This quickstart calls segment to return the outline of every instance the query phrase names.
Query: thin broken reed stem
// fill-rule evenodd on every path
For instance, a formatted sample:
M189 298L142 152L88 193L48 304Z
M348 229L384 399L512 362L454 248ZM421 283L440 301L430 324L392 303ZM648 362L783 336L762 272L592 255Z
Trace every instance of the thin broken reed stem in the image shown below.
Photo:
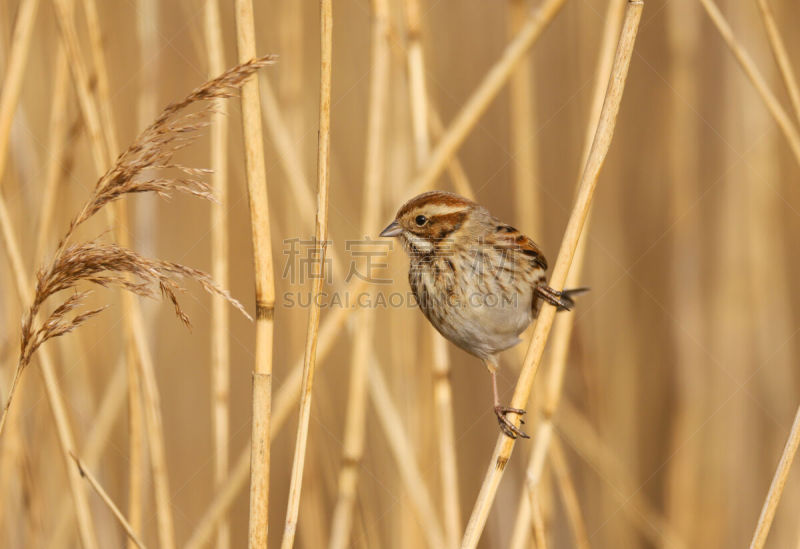
M317 169L318 189L315 234L315 242L319 248L316 275L312 283L311 304L308 319L308 330L305 350L304 373L295 450L293 460L285 527L281 545L282 549L292 549L297 527L310 419L321 309L319 298L323 288L328 231L328 208L330 177L330 119L332 63L332 29L333 23L332 0L320 0L320 33L321 37L319 119Z
M93 475L87 469L76 455L72 453L72 457L82 477L84 477L106 506L109 509L125 531L130 540L132 540L137 547L144 549L144 545L133 529L131 525L107 493Z
M581 180L578 193L548 285L557 290L563 288L591 203L595 187L612 139L644 2L631 0L628 4L610 80L592 147ZM514 447L515 440L501 434L498 441L462 542L463 549L476 547L485 524L506 465ZM522 409L527 405L533 383L556 312L554 307L546 304L541 309L510 406Z
M750 545L750 549L763 549L780 499L800 442L800 407L798 407L789 436L787 440L768 492Z

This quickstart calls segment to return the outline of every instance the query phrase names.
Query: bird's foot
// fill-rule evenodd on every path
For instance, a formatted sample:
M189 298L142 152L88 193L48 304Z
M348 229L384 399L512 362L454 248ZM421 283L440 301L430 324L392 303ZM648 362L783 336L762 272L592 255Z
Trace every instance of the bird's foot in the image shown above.
M500 406L495 406L494 409L501 430L504 434L512 439L516 439L518 436L524 438L528 438L530 437L505 416L509 413L514 413L521 416L527 412L523 409ZM524 420L520 419L520 423L525 424Z

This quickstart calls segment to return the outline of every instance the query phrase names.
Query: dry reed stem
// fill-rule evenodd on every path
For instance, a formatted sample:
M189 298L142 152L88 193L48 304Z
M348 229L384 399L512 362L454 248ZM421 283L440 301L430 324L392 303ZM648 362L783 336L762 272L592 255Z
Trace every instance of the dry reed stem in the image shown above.
M47 398L55 420L60 450L66 467L68 480L78 519L78 529L84 549L91 549L97 546L94 527L85 491L78 475L70 463L69 452L74 446L71 429L52 360L48 352L40 355L40 372L43 377ZM5 73L3 89L0 95L0 182L5 171L9 134L11 125L21 89L23 72L27 62L31 35L39 0L27 0L20 5L11 47L11 51ZM30 294L18 242L4 200L0 194L0 228L11 268L12 276L22 303L26 303ZM5 424L7 411L21 372L18 368L8 394L6 408L0 420L0 434Z
M519 62L560 10L566 0L546 0L527 21L515 38L505 49L501 57L491 68L451 123L443 136L431 153L423 169L418 173L410 184L412 196L430 188L434 183L452 157L501 89Z
M135 545L141 549L146 548L135 532L131 525L104 489L92 474L88 470L77 456L73 452L72 456L81 476L85 478L93 489L112 513L123 528L129 538Z
M20 3L11 41L8 62L3 75L3 83L0 95L0 181L2 181L7 161L7 152L11 126L21 90L24 73L26 66L39 0L24 0Z
M56 55L50 116L48 128L48 159L42 191L43 198L40 216L37 229L36 243L33 256L34 264L43 260L43 256L47 240L50 236L59 184L64 174L65 148L65 142L70 132L68 120L67 101L69 94L69 69L63 45L59 44Z
M223 487L212 500L191 537L186 549L201 547L205 544L216 523L229 508L239 491L245 486L249 469L250 448L245 448L241 453ZM269 439L274 440L295 407L300 394L303 374L304 356L301 356L294 364L282 386L277 392ZM317 359L321 368L325 363L324 358L330 350L339 332L352 309L336 308L327 315L321 325L317 351ZM345 292L355 295L365 290L366 282L359 278L353 278L350 284L346 287Z
M317 267L312 287L304 365L304 372L295 450L293 459L285 528L281 545L282 549L292 549L297 527L310 419L321 309L319 299L323 286L328 233L328 209L330 178L330 119L332 64L332 27L333 23L332 0L320 0L320 90L317 169L318 187L316 225L315 228L315 241L319 249Z
M245 151L247 184L250 208L256 294L256 344L253 376L251 468L249 531L248 539L250 549L267 547L270 458L269 434L270 428L272 381L273 326L275 291L270 228L270 215L267 191L258 79L254 76L242 87L242 121ZM238 55L240 59L250 59L256 53L254 17L252 0L236 0L235 7Z
M551 351L546 369L547 373L544 402L541 406L542 419L538 424L526 474L533 477L538 484L542 472L544 459L548 453L548 447L552 439L552 418L558 406L575 318L574 314L556 315L550 340ZM597 75L584 140L581 166L585 165L589 156L603 105L614 61L616 44L621 28L625 10L626 0L611 0L607 7L604 27L598 54ZM586 233L592 216L588 214L582 235L575 251L567 280L566 287L579 287L587 242ZM520 496L519 509L514 530L516 542L511 545L515 548L522 548L527 542L530 514L525 508L527 504L524 492Z
M798 407L791 430L783 451L761 511L757 525L749 549L762 549L765 543L777 509L780 499L800 442L800 407Z
M78 473L72 465L69 454L75 446L64 401L59 386L54 364L46 348L39 351L39 370L42 375L49 404L55 421L60 450L66 467L68 480L77 518L79 536L84 549L94 549L98 547L95 531L86 493ZM32 294L25 276L22 258L16 236L3 198L0 193L0 228L2 232L5 248L20 301L23 305L30 302ZM0 435L2 434L11 400L22 369L17 368L6 401L6 405L0 423Z
M573 542L576 549L589 549L590 545L586 527L580 507L580 501L577 494L562 445L558 437L554 437L550 447L550 461L561 496L562 501L573 535Z
M84 457L84 463L90 468L95 468L109 439L112 430L122 409L127 389L126 382L127 369L124 360L120 359L112 377L107 385L100 403L96 411L91 429L86 437L81 453ZM69 499L62 499L56 514L55 526L49 541L46 546L50 549L58 549L69 546L72 540L73 530L71 523L74 510Z
M730 26L713 0L699 0L727 45L756 90L783 133L796 160L800 165L800 134L788 114L777 99L751 57L735 37Z
M446 542L449 548L457 547L462 527L456 454L452 394L450 379L450 365L447 342L431 325L428 330L432 340L432 369L435 412L444 515ZM430 110L425 82L425 71L424 58L421 40L421 28L419 0L404 0L408 42L407 48L408 64L409 92L416 164L415 170L422 169L430 154L430 142L429 133L431 124L428 120ZM447 164L455 174L454 182L458 181L460 167L453 162Z
M345 549L350 542L354 506L356 501L359 470L363 456L366 434L367 378L373 347L375 319L375 308L358 310L352 353L341 464L338 477L337 497L333 513L328 548L333 549ZM387 0L372 0L370 77L362 209L361 235L373 234L380 221L384 164L385 132L389 83L389 53L387 35L390 12ZM366 290L372 296L373 288L371 284Z
M800 89L784 42L782 38L770 6L768 0L757 0L757 1L767 33L772 51L780 71L794 110L796 122L800 123Z
M532 58L529 52L517 65L510 78L509 88L511 145L515 215L519 227L528 234L534 235L534 238L541 238L542 232L541 198L539 191L538 144L534 130L535 112L534 108L536 95L532 80L533 74ZM526 0L509 0L509 36L513 38L522 29L529 9Z
M142 389L137 370L137 364L152 365L152 356L140 357L141 353L149 355L149 347L145 345L137 348L136 341L144 341L144 329L144 323L137 321L141 316L138 303L130 293L122 295L122 311L124 326L124 343L128 367L129 409L128 421L130 458L128 471L129 487L128 508L131 525L137 530L141 529L142 519L143 462L142 455L144 434L142 408ZM97 83L98 110L104 136L108 164L113 165L119 146L115 120L112 113L109 79L103 46L100 21L95 0L83 0L83 4L94 71ZM146 433L150 440L149 448L154 452L151 459L156 487L156 500L159 528L159 538L163 546L170 548L175 546L173 521L169 499L169 486L166 465L166 455L163 431L150 428ZM130 246L127 210L125 204L120 202L107 211L117 242L124 247ZM159 418L150 426L160 426L163 421ZM103 174L104 164L97 166L98 173ZM161 416L160 407L152 413ZM103 153L97 148L96 158ZM67 25L72 25L72 18L68 19ZM148 401L153 402L153 397L146 397ZM164 473L155 475L155 471Z
M455 190L459 194L473 201L476 199L476 195L465 171L456 153L449 161L446 168ZM428 114L429 130L434 140L440 140L444 134L444 128L440 117L429 99L428 102Z
M42 343L70 331L92 316L98 313L100 309L84 312L68 320L67 315L80 304L88 292L74 294L52 312L47 320L37 325L35 321L43 302L55 293L71 288L81 280L101 285L115 285L144 296L154 295L149 285L155 284L174 305L177 314L184 322L188 320L180 308L174 293L181 288L168 277L177 275L194 278L209 292L224 295L229 302L243 309L202 272L169 262L147 259L125 248L96 241L72 245L69 241L76 228L106 205L129 193L154 192L165 195L173 190L208 197L203 183L190 178L134 180L146 169L176 167L170 163L172 155L193 140L192 132L201 127L202 112L176 118L176 114L188 105L199 101L227 96L258 68L270 63L272 59L261 59L235 68L195 90L182 101L168 106L157 120L141 134L131 147L119 157L116 165L100 178L91 197L71 223L50 264L40 272L33 301L24 319L21 350L17 378ZM158 408L155 380L144 371L148 412ZM8 238L13 263L18 264L17 275L18 283L24 278L15 239ZM132 282L125 277L128 272L139 278L141 282ZM79 525L87 521L78 504ZM52 384L47 371L45 358L43 371L47 384ZM4 221L4 236L9 237L10 229ZM140 336L135 343L141 348L145 343ZM154 461L154 476L166 473L157 469ZM0 202L0 214L6 214L4 203ZM69 440L67 434L62 433L62 439ZM70 443L62 445L68 449L74 444ZM184 172L193 173L187 168L181 168ZM11 395L5 409L11 404Z
M229 309L223 298L216 296L212 300L211 393L214 457L214 488L218 489L227 476L229 467L229 428L230 354L228 334L230 327ZM229 279L228 266L229 245L227 204L228 190L228 152L227 145L228 127L226 102L221 99L215 102L210 138L212 186L220 203L211 207L211 235L212 275L223 287L227 287ZM204 10L204 27L210 76L224 71L224 49L218 0L206 0ZM230 526L227 520L222 520L218 527L216 547L220 549L228 549L230 545Z
M403 427L402 420L390 394L380 365L374 361L369 371L369 390L374 409L396 462L401 479L408 492L413 508L429 547L435 549L446 547L444 534L437 517L431 496L426 487L417 463L414 449Z
M154 365L146 339L141 310L132 295L125 293L122 298L126 353L129 371L129 440L132 453L138 451L142 442L141 403L145 405L144 414L152 474L155 488L156 511L159 543L168 549L175 547L174 533L162 416ZM102 175L107 164L113 165L116 153L119 149L114 120L111 111L109 85L98 14L94 0L83 0L83 6L89 32L89 43L97 85L98 105L94 101L88 80L77 75L88 73L80 55L75 24L69 13L58 12L62 35L68 50L84 118L89 129L90 142L97 171ZM129 476L131 487L129 503L134 521L140 521L142 463L137 454L129 463ZM106 211L118 242L124 247L129 246L127 211L120 202ZM139 376L143 378L143 386L139 382Z
M305 172L296 141L293 137L282 111L284 106L279 104L268 78L264 75L260 82L260 89L263 119L277 152L277 159L281 165L291 187L291 194L296 205L298 214L303 224L309 227L314 225L313 215L315 200L311 190L311 186ZM337 273L342 272L342 263L334 247L327 250L332 272Z
M625 466L617 458L613 450L609 448L589 422L568 400L562 403L558 421L559 431L580 457L612 488L613 494L620 502L620 511L655 545L670 548L683 549L687 546L665 517L652 505L630 477Z
M417 167L424 165L430 152L430 141L428 132L427 113L427 93L422 44L420 39L421 33L419 0L404 0L404 11L407 28L407 46L408 88L410 100L412 128Z
M469 199L474 200L475 194L464 169L455 153L448 162L446 167L456 192ZM426 95L428 130L435 140L440 140L444 134L444 129L443 124L431 98L430 94L426 91ZM392 52L397 58L399 62L403 63L407 54L404 44L397 37L397 33L390 21L387 31Z
M544 520L540 503L539 498L540 493L537 487L526 483L527 487L526 491L528 496L533 534L536 549L546 549L547 544Z
M563 288L589 209L596 184L611 142L644 2L629 0L613 66L612 73L591 150L584 170L576 199L549 282L550 286L558 290ZM506 465L513 449L515 440L500 434L488 470L462 542L463 549L476 547L487 518ZM555 307L546 304L540 312L511 403L511 407L523 408L527 405L533 383L555 315Z

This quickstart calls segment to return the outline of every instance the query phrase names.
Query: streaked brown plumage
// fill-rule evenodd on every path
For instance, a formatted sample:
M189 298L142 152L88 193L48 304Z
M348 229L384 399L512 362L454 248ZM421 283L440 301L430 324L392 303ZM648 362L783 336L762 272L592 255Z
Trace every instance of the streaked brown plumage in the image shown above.
M568 310L573 304L570 295L580 290L558 292L547 286L545 276L547 263L541 251L531 239L494 217L479 204L449 192L431 191L414 197L401 207L392 223L382 232L380 236L398 237L410 258L409 283L423 313L443 336L464 350L482 359L491 373L494 397L494 409L503 432L513 438L526 435L505 417L509 413L523 414L524 410L509 408L500 405L497 391L496 374L499 353L519 343L519 336L537 315L542 301L546 300L562 310Z

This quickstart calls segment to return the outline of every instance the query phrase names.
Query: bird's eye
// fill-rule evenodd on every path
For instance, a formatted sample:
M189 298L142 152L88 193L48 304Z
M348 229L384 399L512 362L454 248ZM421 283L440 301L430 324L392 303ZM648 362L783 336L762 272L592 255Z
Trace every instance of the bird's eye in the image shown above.
M425 225L427 223L428 219L423 215L418 215L415 219L416 224L421 227Z

